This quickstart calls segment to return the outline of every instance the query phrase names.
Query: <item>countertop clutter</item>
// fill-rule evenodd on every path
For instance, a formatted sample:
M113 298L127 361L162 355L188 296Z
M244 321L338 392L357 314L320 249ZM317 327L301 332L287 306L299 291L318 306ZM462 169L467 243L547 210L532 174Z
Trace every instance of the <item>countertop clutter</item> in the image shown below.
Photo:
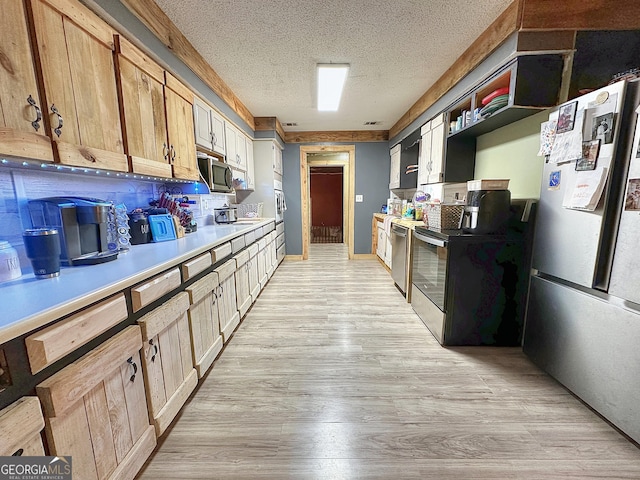
M0 317L0 344L22 335L152 276L236 237L273 222L273 219L263 219L255 221L243 221L232 224L201 227L196 231L174 241L131 246L130 251L121 253L116 261L90 266L63 267L59 277L47 279L38 279L32 274L27 274L18 279L0 284L0 296L7 300L3 302L3 313Z

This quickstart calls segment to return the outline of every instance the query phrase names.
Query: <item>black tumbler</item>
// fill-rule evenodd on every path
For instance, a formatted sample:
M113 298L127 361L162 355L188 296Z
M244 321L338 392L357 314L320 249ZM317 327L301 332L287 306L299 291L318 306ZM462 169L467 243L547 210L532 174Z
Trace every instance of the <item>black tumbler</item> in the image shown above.
M28 229L23 232L23 237L26 253L32 264L34 275L39 278L46 278L57 277L60 272L60 255L61 251L60 242L60 238L58 230L50 228L36 228L34 229Z

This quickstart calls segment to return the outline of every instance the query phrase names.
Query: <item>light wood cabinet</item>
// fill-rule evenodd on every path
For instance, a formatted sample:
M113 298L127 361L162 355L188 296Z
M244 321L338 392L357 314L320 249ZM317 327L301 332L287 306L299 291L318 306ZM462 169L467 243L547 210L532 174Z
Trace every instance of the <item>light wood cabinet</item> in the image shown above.
M197 164L193 118L193 93L169 73L165 71L165 104L167 119L167 128L169 151L169 160L172 166L174 178L190 180L199 180L199 172Z
M197 373L193 365L191 339L187 311L190 306L189 293L181 292L163 304L138 320L142 332L143 348L143 371L148 398L150 414L158 437L163 433L173 420L197 385Z
M42 382L36 388L45 416L45 430L48 442L49 454L58 456L69 455L73 457L73 477L89 480L106 479L133 479L155 447L156 439L153 427L149 423L145 389L140 367L141 332L139 326L129 326L78 360Z
M0 40L0 52L2 52L2 68L0 68L0 134L0 154L52 162L54 158L50 139L47 135L42 116L43 107L38 90L25 9L23 0L5 0L2 4L2 14L0 18L0 29L2 33Z
M219 285L216 291L219 322L224 343L227 343L233 332L240 323L240 316L237 307L237 301L235 283L235 279L236 263L235 259L231 259L213 271L218 273Z
M224 155L226 151L225 146L225 123L223 117L219 114L205 102L199 98L195 97L193 106L194 118L195 138L196 144L208 150Z
M260 279L258 265L259 260L258 255L259 249L257 244L253 244L248 249L250 256L248 264L249 278L249 284L250 292L252 299L252 303L255 302L260 292Z
M235 281L237 304L240 318L243 318L252 303L252 299L249 288L249 276L248 263L250 255L248 250L245 250L234 257L236 262Z
M389 189L395 189L400 188L400 184L401 166L400 167L401 159L401 145L399 144L393 147L390 151L390 178Z
M258 276L260 284L260 289L262 290L266 284L268 280L267 255L266 240L261 238L258 242L258 253L256 257L258 268Z
M115 32L108 25L80 3L67 0L30 0L33 17L35 49L42 72L46 105L44 114L48 116L49 135L54 141L58 161L64 164L127 172L128 164L124 150L113 57Z
M24 397L0 411L0 456L41 456L45 454L40 433L44 428L45 424L38 397Z
M223 340L220 334L216 292L219 285L217 273L212 272L186 288L190 301L190 305L188 313L190 330L193 362L199 378L203 377L209 369L220 352L223 345Z
M246 161L246 190L255 190L255 186L256 182L255 176L254 153L253 142L250 138L246 137L246 146L247 150Z
M181 283L181 278L179 268L173 268L142 283L136 286L131 288L132 306L135 313L164 295L179 287Z
M385 260L385 253L387 240L387 236L383 227L383 225L379 224L377 226L377 246L376 253L379 258L383 261Z
M118 84L122 106L122 121L124 125L126 147L133 173L171 178L172 173L167 142L167 130L164 95L164 69L121 36L116 36Z

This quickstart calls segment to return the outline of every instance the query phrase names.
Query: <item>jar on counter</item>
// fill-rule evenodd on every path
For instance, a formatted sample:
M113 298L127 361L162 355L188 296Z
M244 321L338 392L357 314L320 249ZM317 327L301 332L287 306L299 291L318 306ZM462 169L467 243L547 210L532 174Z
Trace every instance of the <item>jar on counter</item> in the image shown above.
M21 277L22 274L18 255L16 250L6 241L0 241L0 282L12 280Z

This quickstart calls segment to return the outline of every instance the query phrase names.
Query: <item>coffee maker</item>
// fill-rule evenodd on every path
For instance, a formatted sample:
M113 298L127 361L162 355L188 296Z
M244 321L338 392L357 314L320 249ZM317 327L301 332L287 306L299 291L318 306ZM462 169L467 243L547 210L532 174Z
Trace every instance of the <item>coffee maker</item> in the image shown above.
M108 216L112 204L96 199L77 197L52 197L28 201L28 207L30 216L34 228L46 227L58 229L60 235L61 263L68 266L83 265L89 265L108 262L117 259L117 251L110 251L108 247L107 235L108 227Z
M467 233L480 234L505 234L508 222L511 215L511 199L509 190L472 190L467 193L467 200L463 216L462 227L463 231Z

